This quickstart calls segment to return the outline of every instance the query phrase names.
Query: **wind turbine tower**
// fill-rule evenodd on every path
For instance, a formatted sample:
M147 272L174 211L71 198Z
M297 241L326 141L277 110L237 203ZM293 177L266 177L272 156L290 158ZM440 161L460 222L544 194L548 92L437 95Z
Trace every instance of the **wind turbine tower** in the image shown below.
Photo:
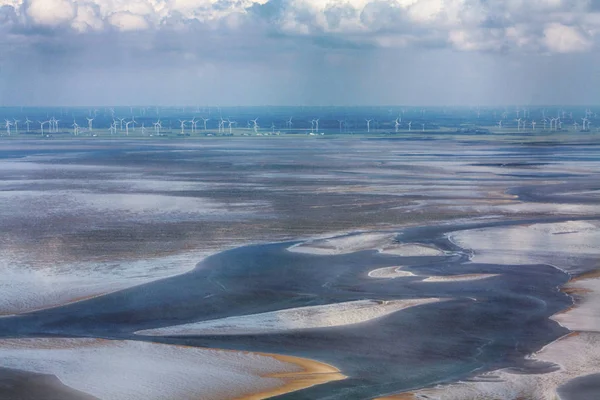
M259 127L257 123L257 122L259 118L258 117L255 119L250 121L254 122L253 123L253 129L255 133L258 133L258 129Z
M44 134L44 126L45 124L49 124L51 122L49 121L38 121L40 124L42 137Z
M126 136L128 136L129 129L129 125L135 122L132 120L127 122L126 122L125 126L126 130Z
M188 121L191 123L191 127L192 133L195 133L196 125L198 121L197 122L194 116L192 119L193 120Z
M30 131L30 124L34 121L29 120L27 116L25 122L27 129L27 133L31 132Z
M365 120L367 124L367 132L370 133L370 124L372 120L366 119Z
M7 119L5 119L5 125L7 132L7 133L10 137L11 133L11 126L14 124Z
M86 117L86 118L88 122L88 128L91 133L93 130L93 122L94 118L92 118Z

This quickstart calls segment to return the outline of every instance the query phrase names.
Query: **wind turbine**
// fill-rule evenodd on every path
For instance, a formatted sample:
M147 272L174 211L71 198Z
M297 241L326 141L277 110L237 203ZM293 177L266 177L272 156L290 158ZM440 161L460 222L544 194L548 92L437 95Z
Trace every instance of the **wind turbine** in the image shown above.
M411 121L409 122L408 123L408 128L409 132L411 131L412 127L412 121Z
M342 132L342 127L344 123L344 120L338 120L339 124L339 130L341 134Z
M532 121L531 123L532 127L532 130L535 131L537 123L536 121Z
M120 121L120 130L123 131L123 123L125 119L126 118L118 118L116 119Z
M518 127L517 128L519 133L521 129L521 118L519 118L515 120L518 124ZM518 114L518 109L517 112Z
M117 123L115 119L111 125L110 124L109 130L111 135L112 135L116 134L117 130L117 126L116 128Z
M275 131L275 125L273 121L271 127L273 135L275 133L274 129Z
M30 131L30 124L34 121L29 120L27 116L25 122L27 129L27 133L31 132Z
M395 133L398 133L400 125L399 118L396 118L394 126L395 128Z
M179 120L181 129L181 135L183 135L184 134L185 124L187 121L183 120Z
M372 120L366 119L365 120L367 124L367 132L370 133L370 124Z
M582 130L585 131L586 129L586 124L588 124L588 118L586 117L584 118L580 118L582 119L583 127L582 125Z
M58 133L59 129L59 121L61 120L54 119L54 128L56 133Z
M316 119L315 121L316 133L318 133L319 127L319 119Z
M573 124L575 131L579 130L578 129L579 124L575 121Z
M292 121L293 117L291 117L287 120L286 125L289 130L291 130L293 125Z
M51 122L49 121L38 121L40 124L42 137L44 134L44 128L43 130L44 124L48 124Z
M195 132L196 125L198 121L197 122L194 116L192 119L192 120L188 121L191 123L191 127L192 133L196 133Z
M235 124L236 122L237 121L232 121L228 118L227 120L229 128L229 134L232 135L232 124Z
M5 125L7 132L7 133L10 137L11 133L11 129L10 129L13 124L12 122L11 122L7 119L5 119Z
M314 128L315 120L313 119L314 120L310 120L311 124L311 133L314 133Z
M420 124L422 125L422 132L425 132L425 123Z
M18 130L18 123L21 121L14 119L13 120L13 121L15 129L15 133L17 134L19 133Z
M143 122L141 127L142 135L143 136L145 136L146 130L145 125L144 127L144 123Z
M134 116L133 115L131 121L133 125L132 128L132 130L135 131L135 126L137 123L137 121L136 121Z
M72 127L74 128L74 132L73 132L75 136L77 136L79 132L79 127L75 120L74 121Z
M128 136L129 129L129 125L135 122L132 120L127 122L126 122L125 126L126 130L126 136Z
M253 123L253 128L255 133L259 132L258 131L259 126L258 126L257 122L259 118L258 117L255 119L250 121L254 122Z
M502 130L502 120L500 120L497 125L498 125L499 130Z
M210 119L206 118L201 117L201 118L203 121L204 131L208 130L207 129L207 121L210 121L208 120Z
M91 133L93 130L93 126L92 121L93 123L94 118L92 118L86 117L86 118L88 122L88 128Z
M220 118L220 119L218 127L218 133L224 133L225 130L224 125L226 121L221 117Z

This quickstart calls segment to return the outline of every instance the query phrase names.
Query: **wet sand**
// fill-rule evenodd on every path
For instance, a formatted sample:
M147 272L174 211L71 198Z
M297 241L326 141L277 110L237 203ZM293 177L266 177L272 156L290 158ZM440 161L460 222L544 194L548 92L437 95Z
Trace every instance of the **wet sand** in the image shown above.
M100 400L97 398L70 388L61 383L55 376L50 375L36 374L15 370L1 368L0 371L0 399L5 400L37 400L41 399L48 400Z
M3 370L1 382L5 383L0 389L0 397L15 393L15 398L25 398L45 388L64 395L65 399L86 399L91 398L114 399L173 399L198 397L204 399L226 400L232 398L257 399L304 389L312 386L346 378L338 369L323 363L303 358L262 353L241 352L129 341L113 341L89 339L0 339L0 364L11 369Z
M575 247L573 224L545 232L538 256L521 265L521 258L498 260L472 258L472 254L446 239L447 233L521 225L515 232L524 240L501 241L495 233L475 236L493 244L527 248L537 244L529 225L575 221L579 231L585 219L598 218L597 199L590 195L597 180L597 146L571 146L567 140L546 146L527 141L503 141L500 147L488 138L475 137L462 141L441 137L432 139L321 141L318 146L304 141L214 141L209 143L165 143L132 141L85 143L70 141L2 145L0 153L12 158L0 167L0 249L11 249L11 262L0 267L27 266L31 272L23 282L32 282L36 290L5 292L0 304L20 302L26 293L51 293L62 286L51 284L56 277L80 275L81 280L62 287L87 285L99 277L117 292L0 321L0 334L9 337L80 336L132 340L136 331L306 307L368 299L391 301L445 297L455 300L411 308L358 324L235 336L219 334L203 337L152 337L152 342L280 354L319 360L339 369L348 379L316 383L298 391L279 397L299 399L363 399L472 376L473 371L521 366L524 357L563 336L567 330L548 318L571 305L568 296L555 290L569 278L566 273L544 264L549 260L568 259L571 273L588 272L597 253L591 251L582 257L563 257ZM288 253L284 241L333 236L333 232L357 232L365 236L350 244L345 236L324 244L311 239L320 254ZM193 266L202 256L186 266L136 262L198 252L220 252ZM371 279L368 272L398 266L415 275L394 279ZM107 275L96 275L98 262L105 263ZM582 297L587 289L570 288ZM594 243L594 236L587 236L586 247ZM460 277L487 276L463 281Z
M597 349L600 342L600 308L598 300L600 295L600 272L594 262L588 271L574 276L566 284L561 286L561 291L573 296L574 304L570 307L555 314L550 318L573 332L556 340L530 356L529 360L535 363L547 363L541 371L501 369L477 376L469 381L425 389L398 395L405 399L434 398L444 400L463 400L484 398L545 400L555 398L564 400L577 399L594 399L600 396L600 387L598 369L600 354ZM554 224L535 225L540 236L536 239L530 229L526 242L528 245L521 249L522 253L515 252L509 256L525 264L549 256L539 250L555 240L541 241L549 233L553 235L576 235L568 240L571 251L579 251L583 260L591 251L594 255L596 250L592 244L600 229L597 224L592 221L577 223L570 222ZM555 268L567 270L579 270L583 264L573 264L574 254L570 253L555 258ZM505 260L504 256L488 250L485 242L477 242L480 253L477 257L498 258L501 262ZM463 245L476 242L474 238L469 243L463 239L467 236L463 234L461 238ZM584 238L579 246L574 246L578 239L578 233ZM516 232L513 227L509 231ZM496 234L495 241L500 238Z

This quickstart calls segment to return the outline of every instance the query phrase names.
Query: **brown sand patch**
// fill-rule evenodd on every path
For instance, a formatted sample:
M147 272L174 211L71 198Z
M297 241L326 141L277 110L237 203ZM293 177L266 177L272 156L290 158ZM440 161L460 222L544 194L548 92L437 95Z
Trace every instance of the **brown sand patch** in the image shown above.
M600 278L600 268L596 270L590 271L574 277L571 280L571 282L574 282L589 279L596 278Z
M402 393L394 395L382 397L374 399L375 400L414 400L416 396L412 393L407 393L409 392L405 393Z
M254 353L260 355L274 358L282 362L293 364L303 369L299 372L268 374L263 377L268 378L276 378L281 379L286 383L282 386L258 393L242 396L235 400L260 400L292 392L333 381L342 380L348 378L336 368L330 365L309 359L283 355L264 353Z

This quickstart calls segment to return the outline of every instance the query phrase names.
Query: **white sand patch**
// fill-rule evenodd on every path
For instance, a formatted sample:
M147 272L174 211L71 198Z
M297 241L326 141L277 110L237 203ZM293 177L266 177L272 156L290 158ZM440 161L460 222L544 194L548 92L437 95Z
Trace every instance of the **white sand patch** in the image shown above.
M440 276L432 276L427 278L422 281L424 282L453 282L472 281L481 280L499 276L499 274L468 274L466 275Z
M57 263L51 255L47 263L42 260L34 262L21 250L6 248L0 260L0 269L2 276L0 283L0 315L17 314L61 305L142 284L187 272L195 268L196 264L211 253L210 251L194 251L169 256L135 260L121 260Z
M597 215L600 211L600 206L588 204L569 204L547 203L515 203L517 204L500 205L492 207L495 212L504 212L520 214L533 214L537 213L561 215Z
M380 253L402 256L407 257L444 256L445 254L442 250L430 245L411 243L407 244L399 244L387 246L380 249Z
M344 326L361 323L388 315L406 308L441 301L435 297L426 299L400 300L381 301L365 300L340 303L327 305L303 307L251 315L230 317L226 318L136 332L141 335L159 336L168 335L214 335L259 334L293 330L321 328L340 326Z
M415 398L419 399L452 400L497 400L503 399L515 400L519 399L538 400L558 399L557 388L577 377L597 373L600 367L600 333L580 333L570 335L552 343L530 358L536 360L554 363L561 367L557 371L541 374L514 374L507 370L500 370L479 376L478 380L442 386L431 389L426 389L415 392Z
M392 279L401 277L405 277L416 276L412 272L406 271L401 270L402 267L394 266L392 267L386 267L377 269L369 272L368 275L370 278L383 279Z
M600 278L593 278L591 279L577 280L568 283L565 288L579 292L578 299L574 307L565 312L554 315L552 319L569 329L575 331L600 332Z
M320 255L334 255L347 254L360 251L371 250L376 250L384 254L388 254L408 257L429 256L443 256L445 253L433 246L415 243L397 243L395 233L361 233L357 234L323 239L313 240L291 246L288 250L292 252Z
M578 260L583 257L600 257L600 222L572 221L568 222L526 225L486 228L454 232L449 235L450 239L458 245L474 252L472 262L513 265L518 264L532 264L543 263L550 264L567 271L573 270L579 265Z
M263 376L276 373L296 372L301 369L293 364L280 361L268 356L252 353L214 350L132 341L113 341L90 339L0 339L0 367L54 375L65 385L103 400L200 399L229 399L278 387L285 384L284 379L268 378Z
M384 246L393 244L396 234L384 233L362 233L347 236L316 240L291 246L288 250L293 252L320 255L332 255L347 254L360 251L369 250L376 250Z

